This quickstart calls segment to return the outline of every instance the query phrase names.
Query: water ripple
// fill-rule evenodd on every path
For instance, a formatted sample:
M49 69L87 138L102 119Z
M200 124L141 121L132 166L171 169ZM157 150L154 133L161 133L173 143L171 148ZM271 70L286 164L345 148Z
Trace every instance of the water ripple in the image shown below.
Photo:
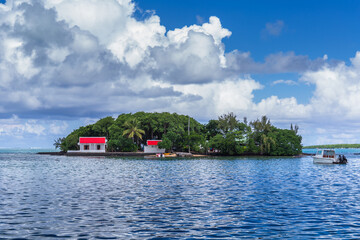
M360 161L354 156L349 158L349 164L344 166L335 165L327 166L313 164L311 158L221 158L217 159L154 161L139 159L83 158L40 156L26 153L4 154L0 155L0 239L179 239L257 239L302 239L321 238L356 239L360 238Z

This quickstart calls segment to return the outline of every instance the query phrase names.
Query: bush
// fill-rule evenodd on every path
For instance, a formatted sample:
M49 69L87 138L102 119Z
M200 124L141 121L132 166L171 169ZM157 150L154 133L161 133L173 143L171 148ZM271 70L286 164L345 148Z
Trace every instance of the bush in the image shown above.
M137 145L132 142L132 139L127 138L123 137L120 137L116 139L112 139L107 142L107 151L112 152L134 152L138 150Z

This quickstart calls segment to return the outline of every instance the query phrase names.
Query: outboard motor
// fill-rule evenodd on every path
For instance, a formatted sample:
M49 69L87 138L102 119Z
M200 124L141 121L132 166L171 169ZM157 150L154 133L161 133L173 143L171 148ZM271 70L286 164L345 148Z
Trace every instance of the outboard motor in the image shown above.
M346 157L343 155L339 155L338 160L339 158L339 164L346 164L348 162Z
M347 159L343 154L343 162L341 163L345 164L349 161Z

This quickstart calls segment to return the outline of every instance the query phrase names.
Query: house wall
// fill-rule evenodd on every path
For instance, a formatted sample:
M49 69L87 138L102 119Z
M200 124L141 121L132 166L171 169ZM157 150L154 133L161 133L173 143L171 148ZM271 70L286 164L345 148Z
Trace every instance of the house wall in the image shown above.
M144 153L165 153L165 149L161 149L157 146L156 146L150 145L152 146L144 146Z
M82 143L78 145L80 145L80 151L83 152L105 152L106 150L106 145L105 143L101 144L97 143L86 144ZM85 145L89 145L89 150L85 150ZM97 145L100 145L100 150L97 150Z

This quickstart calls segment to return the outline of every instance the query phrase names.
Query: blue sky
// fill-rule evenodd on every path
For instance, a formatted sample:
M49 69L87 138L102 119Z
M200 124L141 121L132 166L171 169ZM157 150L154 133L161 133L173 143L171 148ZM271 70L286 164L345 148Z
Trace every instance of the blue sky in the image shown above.
M300 125L304 145L328 143L360 143L358 131L360 115L360 56L359 52L360 1L282 1L188 0L176 1L154 0L93 1L79 0L18 0L6 1L0 0L0 94L4 99L0 104L0 147L52 147L53 139L64 136L79 126L91 123L102 117L137 111L166 111L192 115L202 123L228 112L234 112L240 120L245 116L252 120L267 114L276 126L286 128L292 123Z
M358 40L360 35L358 31L360 19L360 1L323 1L297 0L269 1L263 0L243 1L227 0L221 1L211 0L193 1L189 0L179 1L151 0L153 1L139 0L137 5L142 9L152 9L160 16L162 24L169 29L178 28L196 23L198 16L205 20L212 16L220 17L223 26L231 30L233 34L230 38L224 40L227 51L238 49L242 51L250 51L255 60L260 61L266 56L272 53L282 51L293 51L301 55L307 55L311 58L316 58L325 54L334 59L347 59L353 56L358 49ZM281 19L284 23L284 27L279 36L269 36L265 38L261 38L261 32L267 22L274 22ZM340 42L342 46L339 48Z

